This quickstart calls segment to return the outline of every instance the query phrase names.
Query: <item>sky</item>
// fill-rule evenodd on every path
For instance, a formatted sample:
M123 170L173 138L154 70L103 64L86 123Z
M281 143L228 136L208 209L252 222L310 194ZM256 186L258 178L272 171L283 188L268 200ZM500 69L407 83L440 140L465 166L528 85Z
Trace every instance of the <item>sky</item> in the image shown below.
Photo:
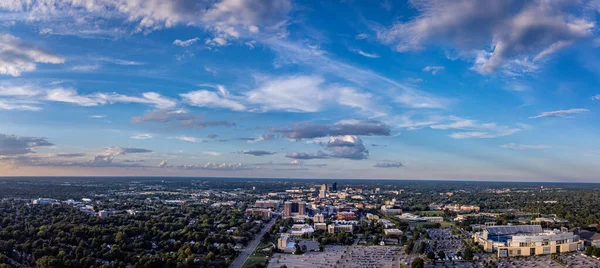
M425 0L400 1L184 0L12 0L0 2L0 174L6 176L180 176L397 179L588 182L600 182L599 110L600 106L600 42L598 24L600 1L503 1L469 0L447 1Z

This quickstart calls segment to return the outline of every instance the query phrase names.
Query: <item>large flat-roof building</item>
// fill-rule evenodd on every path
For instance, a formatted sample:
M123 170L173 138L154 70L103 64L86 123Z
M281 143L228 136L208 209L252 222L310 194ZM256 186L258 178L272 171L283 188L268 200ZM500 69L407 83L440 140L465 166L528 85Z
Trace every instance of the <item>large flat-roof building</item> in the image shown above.
M523 225L511 226L505 225L503 226L487 226L483 231L475 233L473 236L476 242L483 246L485 251L490 252L497 251L498 257L530 256L569 252L583 249L583 242L572 232L564 232L557 230L543 230L540 225Z
M275 209L278 208L281 202L280 200L257 200L255 203L255 207L262 208L271 208Z

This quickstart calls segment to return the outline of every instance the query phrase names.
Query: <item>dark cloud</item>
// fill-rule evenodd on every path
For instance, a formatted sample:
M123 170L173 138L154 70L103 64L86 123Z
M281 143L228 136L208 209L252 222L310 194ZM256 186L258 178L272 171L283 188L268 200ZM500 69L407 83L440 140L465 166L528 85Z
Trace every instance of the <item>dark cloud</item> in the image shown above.
M57 157L67 158L71 158L82 157L86 155L85 153L60 153L55 155Z
M46 138L36 137L25 137L12 135L0 134L0 155L19 155L31 153L34 153L33 149L37 147L42 147L53 146L54 144L50 143Z
M239 153L243 154L257 156L259 156L272 155L276 153L272 152L261 150L246 150Z
M400 162L379 162L375 164L374 167L381 168L396 168L403 167L403 164Z
M144 163L147 161L142 159L136 160L124 159L126 160L122 160L121 162L126 163Z
M371 146L376 147L387 147L387 145L373 144L371 144Z
M261 136L262 140L267 140L274 139L275 137L275 135L271 133L266 133L262 135Z
M330 153L329 156L337 158L342 158L358 160L368 158L369 152L364 146L362 141L359 137L355 136L347 135L349 136L340 136L331 138L327 145L327 149Z
M323 167L328 165L326 164L308 164L301 160L296 159L289 162L285 162L279 163L271 162L271 161L264 163L254 164L258 167L265 166L294 166L313 167Z
M218 135L216 134L209 134L207 137L211 139L214 139L218 137Z
M213 126L224 126L228 127L235 126L235 123L230 122L225 120L217 120L215 121L204 121L197 123L197 126L201 127L201 128Z
M239 140L246 141L252 143L261 141L266 140L270 140L275 138L277 136L274 134L270 133L266 133L256 138L246 137L239 138Z
M116 156L131 154L148 153L152 152L152 150L137 148L112 147L108 147L103 154L94 156L92 160L86 163L87 166L101 167L112 166L119 166L122 164L113 162Z
M220 170L227 171L244 170L248 170L253 168L243 165L245 164L239 163L205 163L207 164L183 165L182 165L175 167L179 169L192 170Z
M350 135L345 136L338 136L330 137L329 141L325 144L322 144L329 153L325 153L321 151L314 153L306 153L296 152L288 153L285 157L303 160L333 158L341 158L357 160L367 159L369 152L365 147L362 141L358 136Z
M192 115L183 110L157 109L146 113L139 117L134 117L130 120L134 123L152 122L157 123L168 123L175 127L197 127L201 128L213 126L227 126L225 127L235 126L235 123L230 122L225 120L207 121L203 121L201 116L196 115Z
M325 159L329 157L327 154L321 151L317 151L316 153L312 153L294 152L289 153L284 157L295 159L305 160L314 159Z
M317 138L331 136L358 135L369 136L388 136L391 134L391 130L389 126L382 122L374 120L351 120L332 124L313 124L309 123L303 124L298 124L290 129L274 129L273 132L278 133L290 139L297 139L295 140Z

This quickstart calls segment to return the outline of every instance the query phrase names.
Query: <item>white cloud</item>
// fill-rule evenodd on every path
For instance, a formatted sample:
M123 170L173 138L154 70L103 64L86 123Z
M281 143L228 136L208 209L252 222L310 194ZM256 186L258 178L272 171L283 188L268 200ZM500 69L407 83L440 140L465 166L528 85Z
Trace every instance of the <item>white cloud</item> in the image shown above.
M443 121L450 121L443 124L435 124L428 126L432 129L441 130L462 130L459 132L450 133L449 137L456 139L468 139L472 138L476 139L491 138L512 135L524 129L520 127L513 127L498 125L495 123L480 123L476 120L466 119L454 116L450 116Z
M11 110L32 111L38 111L42 109L42 108L37 105L39 103L27 101L13 100L8 100L0 99L0 110Z
M357 35L356 34L355 39L360 40L368 38L368 34L364 33L361 33Z
M106 118L106 115L93 115L89 116L89 118L98 119Z
M176 101L154 92L146 92L141 94L141 96L131 96L115 93L111 93L97 92L85 95L79 94L75 88L53 87L48 89L33 85L12 85L8 84L4 86L0 86L0 97L6 97L6 99L0 99L3 102L2 109L39 110L39 104L49 101L54 102L72 103L81 106L96 106L117 103L135 103L151 105L158 108L170 108L176 106Z
M168 163L168 159L167 161L166 159L162 161L156 166L159 168L165 168L169 167Z
M280 39L268 39L261 42L278 54L275 63L278 66L286 64L295 65L301 65L312 70L315 73L325 76L325 75L343 79L346 83L351 84L357 89L366 93L375 92L383 99L394 99L405 107L414 108L445 108L450 101L442 97L413 88L378 74L368 69L360 68L332 58L324 51L315 46L308 44L298 44Z
M193 143L195 143L202 142L203 140L198 138L189 136L181 135L182 136L171 137L172 139L176 139L182 141Z
M154 30L182 25L203 28L214 36L208 43L212 45L225 45L230 40L247 37L248 35L258 33L260 28L262 32L277 34L285 29L288 12L293 8L289 0L242 1L236 0L201 1L179 0L96 0L84 1L62 0L35 1L23 0L14 0L9 2L4 1L0 2L0 10L26 22L44 22L43 34L72 34L83 37L112 37L126 35L129 30L129 25L134 25L134 32L148 33ZM119 28L114 28L114 20L125 26Z
M47 91L46 96L46 100L58 102L73 103L82 106L95 106L99 105L106 104L105 100L92 97L88 96L82 96L77 93L76 90L68 88L56 88Z
M71 70L81 72L89 72L97 70L100 68L100 65L96 64L93 64L89 65L78 65L71 67Z
M474 139L493 138L511 135L519 131L520 131L520 129L514 128L512 129L506 129L496 132L471 131L469 132L456 132L449 135L451 138L458 139Z
M143 65L144 63L136 61L126 60L114 58L104 57L100 57L102 58L97 58L96 60L114 64L128 66L132 66Z
M383 116L387 114L385 107L382 105L375 104L372 99L373 99L372 93L362 93L353 88L347 87L336 88L338 96L338 103L342 105L357 108L363 112L372 114L375 117Z
M536 116L529 117L530 119L534 119L548 117L555 117L572 118L576 115L582 113L589 112L589 109L576 108L575 109L561 110L551 111L547 112L543 112Z
M116 93L102 93L98 92L87 95L79 95L75 89L67 88L55 88L47 91L45 99L50 101L70 103L76 104L82 106L96 106L111 103L135 103L152 105L158 108L170 108L175 106L176 102L157 93L153 92L143 92L141 97L123 95Z
M65 62L65 59L61 56L36 47L28 43L24 42L20 39L10 34L0 34L0 74L14 76L20 76L22 72L30 72L36 70L37 66L37 63L56 64L60 64Z
M222 96L214 92L205 90L197 90L180 95L187 104L200 107L220 108L224 108L229 109L236 111L241 111L246 110L246 107L242 104L239 101L227 98L227 96Z
M600 100L600 94L594 96L592 96L591 99L594 100Z
M428 66L424 67L423 71L430 72L431 72L431 74L435 75L440 71L445 69L444 66Z
M351 49L351 51L356 53L365 57L372 58L380 58L380 56L379 55L375 53L371 53L365 52L361 50L357 49Z
M173 45L181 46L182 47L186 47L191 45L195 43L200 40L198 37L196 37L191 39L185 40L176 39L173 43Z
M222 154L218 152L208 151L204 151L206 152L202 152L202 154L213 156L219 156Z
M248 102L260 105L263 110L281 110L295 112L314 112L318 111L322 108L322 104L325 100L332 99L333 95L330 91L325 90L320 87L324 81L322 77L304 76L292 76L267 80L256 89L244 93Z
M133 139L144 140L148 139L152 139L154 137L150 134L137 134L133 136L130 137Z
M545 1L541 0L525 2L515 1L498 1L476 0L454 1L416 0L410 3L418 10L419 15L408 21L399 22L386 29L378 29L377 37L381 42L394 46L395 50L402 52L421 49L434 41L449 41L460 51L466 52L489 47L489 56L476 58L476 70L481 73L491 73L514 60L522 60L528 58L532 58L537 61L577 41L592 35L594 22L582 16L582 8L586 5L580 5L566 1Z
M448 99L433 95L422 91L414 90L408 87L402 87L405 89L395 97L394 101L400 104L405 107L412 108L435 109L445 109L451 103Z
M512 143L508 143L500 146L501 148L517 150L532 150L547 149L551 147L544 145L528 145Z
M228 44L227 40L223 38L219 37L214 37L216 38L206 39L205 44L213 46L224 46Z

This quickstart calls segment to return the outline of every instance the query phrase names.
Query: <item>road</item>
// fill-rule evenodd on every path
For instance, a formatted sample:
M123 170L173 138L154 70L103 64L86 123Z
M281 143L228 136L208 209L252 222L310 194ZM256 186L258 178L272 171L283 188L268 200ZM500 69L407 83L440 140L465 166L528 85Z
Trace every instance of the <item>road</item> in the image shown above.
M232 263L230 266L232 268L241 268L248 258L255 250L258 245L259 245L262 238L267 231L275 224L277 218L273 218L255 237L248 245Z

